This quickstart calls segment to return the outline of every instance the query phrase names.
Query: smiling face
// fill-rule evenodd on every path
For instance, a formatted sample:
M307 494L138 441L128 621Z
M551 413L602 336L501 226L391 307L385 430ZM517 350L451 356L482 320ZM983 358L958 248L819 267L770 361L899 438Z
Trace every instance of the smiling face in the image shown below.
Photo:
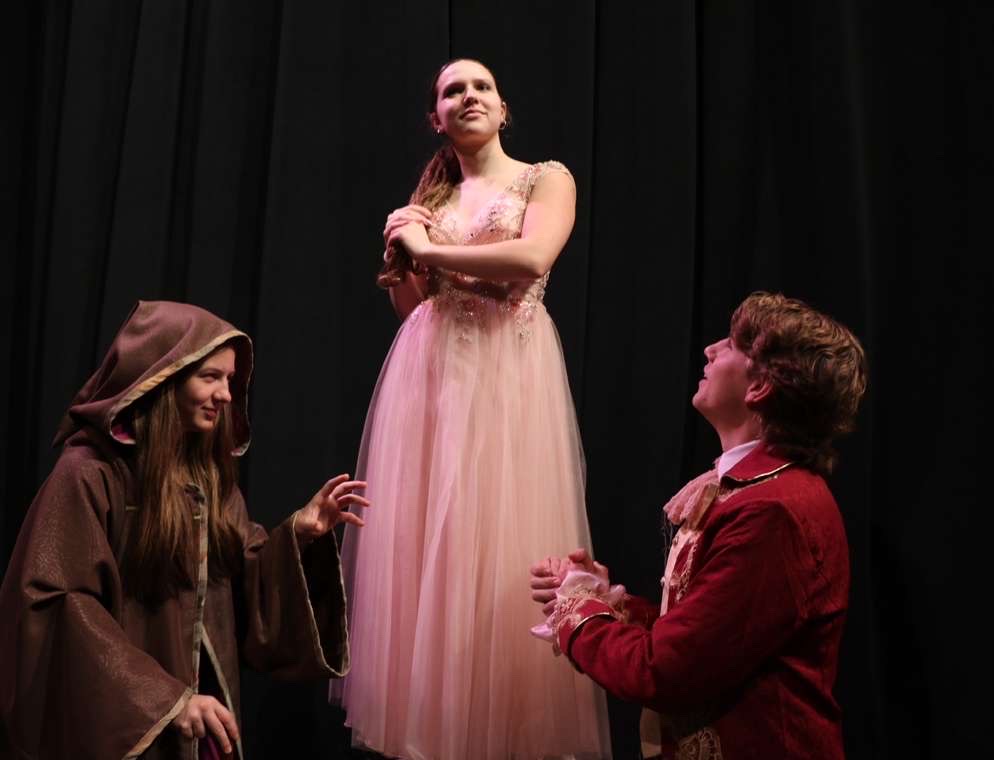
M455 144L485 142L496 135L506 117L506 106L501 99L493 76L489 70L477 61L469 60L456 60L442 69L434 86L434 109L430 116L433 128L448 135Z
M711 424L721 434L723 430L732 430L748 424L754 415L747 405L751 393L756 387L749 374L750 362L747 356L733 344L730 338L725 338L706 347L704 352L707 359L698 388L692 400L693 405Z
M201 361L192 372L176 389L176 398L184 430L188 432L209 432L214 430L222 410L231 400L230 386L235 374L235 350L230 347L222 347Z

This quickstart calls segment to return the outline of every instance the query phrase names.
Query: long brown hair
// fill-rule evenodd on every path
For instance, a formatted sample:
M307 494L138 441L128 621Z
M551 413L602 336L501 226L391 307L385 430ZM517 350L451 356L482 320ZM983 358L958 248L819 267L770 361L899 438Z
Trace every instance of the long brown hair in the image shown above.
M237 483L237 460L231 453L236 446L229 404L220 408L216 427L210 433L189 433L184 430L176 398L176 389L196 368L198 364L167 382L134 410L132 421L136 442L136 468L138 508L134 521L129 528L121 562L122 581L127 592L143 603L156 604L183 588L192 588L197 549L192 511L186 489L188 484L195 484L203 492L208 528L208 564L211 580L218 580L236 573L241 561L241 542L227 506Z
M424 168L414 192L410 196L409 203L423 206L434 212L447 201L456 185L462 181L461 167L451 143L446 141L433 155ZM415 271L414 263L408 254L394 245L387 249L386 261L377 276L377 286L386 289L399 285L404 279L407 272ZM428 89L426 114L429 120L436 111L439 78L447 68L458 61L470 60L483 66L494 76L491 70L475 59L457 58L448 61L437 70ZM505 124L509 124L511 119L510 111L506 106Z

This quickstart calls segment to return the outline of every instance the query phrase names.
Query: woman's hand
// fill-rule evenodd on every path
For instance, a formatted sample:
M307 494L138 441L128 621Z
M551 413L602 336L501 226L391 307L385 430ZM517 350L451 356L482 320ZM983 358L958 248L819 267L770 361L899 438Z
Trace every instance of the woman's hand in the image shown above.
M384 243L389 249L391 236L402 227L412 223L422 225L426 228L432 226L432 212L424 206L412 204L395 210L388 215L383 233Z
M351 492L355 489L363 489L367 486L366 482L349 480L349 474L342 474L330 480L318 491L305 507L298 510L294 522L294 530L299 540L309 542L324 535L342 521L361 527L365 522L353 513L344 510L350 503L366 507L371 505L367 499Z
M172 721L172 725L187 739L205 738L209 732L216 740L222 752L227 755L233 754L233 743L239 741L239 734L237 724L231 712L213 697L199 694L192 696L181 711Z
M411 222L399 227L392 232L387 241L388 249L392 246L398 246L402 248L415 260L422 260L427 253L430 243L425 226L419 222Z

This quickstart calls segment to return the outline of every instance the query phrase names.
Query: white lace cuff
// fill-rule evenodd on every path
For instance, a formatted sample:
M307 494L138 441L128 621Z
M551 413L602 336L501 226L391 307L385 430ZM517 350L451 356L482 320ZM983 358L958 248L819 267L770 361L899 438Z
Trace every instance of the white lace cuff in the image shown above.
M555 607L545 622L530 629L531 634L552 644L555 655L560 655L560 635L565 627L572 632L590 617L608 615L622 621L626 619L624 600L626 592L624 585L611 585L601 577L585 571L575 569L570 571L557 590ZM592 600L600 602L607 607L602 607L600 612L584 617L580 610L581 605Z

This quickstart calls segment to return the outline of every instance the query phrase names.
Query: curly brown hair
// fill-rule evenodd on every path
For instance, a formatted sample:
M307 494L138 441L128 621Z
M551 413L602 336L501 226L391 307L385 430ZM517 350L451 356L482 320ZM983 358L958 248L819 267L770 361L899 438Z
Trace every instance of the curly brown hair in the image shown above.
M866 357L862 345L849 329L799 300L764 292L755 292L745 299L733 313L729 334L733 344L750 359L750 373L770 383L772 392L754 406L762 419L762 439L787 456L822 474L830 473L838 456L831 443L838 437L853 430L858 407L867 385Z

